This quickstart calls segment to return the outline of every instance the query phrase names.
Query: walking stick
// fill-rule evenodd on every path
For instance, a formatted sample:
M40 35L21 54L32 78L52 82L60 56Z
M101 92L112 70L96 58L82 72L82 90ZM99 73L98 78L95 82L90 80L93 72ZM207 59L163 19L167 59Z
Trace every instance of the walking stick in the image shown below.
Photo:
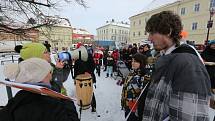
M147 82L147 83L143 89L138 97L136 102L135 103L132 107L132 108L128 114L125 118L125 121L127 121L132 111L135 107L140 98L147 86L149 82Z

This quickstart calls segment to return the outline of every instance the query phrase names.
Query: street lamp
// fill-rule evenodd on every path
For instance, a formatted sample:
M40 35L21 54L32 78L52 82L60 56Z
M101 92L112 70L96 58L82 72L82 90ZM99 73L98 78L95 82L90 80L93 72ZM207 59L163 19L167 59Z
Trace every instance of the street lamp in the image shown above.
M208 43L209 36L210 28L212 28L213 24L213 22L212 18L215 12L215 9L211 7L210 6L209 12L210 10L210 16L209 20L207 24L207 28L208 28L206 40L205 42Z

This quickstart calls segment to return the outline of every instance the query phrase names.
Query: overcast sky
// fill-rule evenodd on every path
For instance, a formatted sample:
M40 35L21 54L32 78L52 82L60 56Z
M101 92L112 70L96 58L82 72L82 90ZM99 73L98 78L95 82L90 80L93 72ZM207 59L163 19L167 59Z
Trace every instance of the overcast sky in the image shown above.
M81 6L75 5L69 5L63 6L63 8L59 13L61 17L65 17L69 19L73 27L79 28L83 28L87 30L91 33L95 35L96 35L96 28L100 27L100 26L104 25L107 20L115 19L117 21L125 21L129 22L128 18L138 13L150 4L152 0L85 0L87 3L88 8L86 8L86 9Z

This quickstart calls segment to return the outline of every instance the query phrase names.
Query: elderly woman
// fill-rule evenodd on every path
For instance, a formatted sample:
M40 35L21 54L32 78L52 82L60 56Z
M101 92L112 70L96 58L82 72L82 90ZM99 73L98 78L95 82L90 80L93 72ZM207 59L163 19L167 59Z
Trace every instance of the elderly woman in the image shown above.
M0 116L2 121L79 121L77 112L75 107L73 101L67 100L58 99L51 97L34 93L28 91L22 90L16 94L14 98L10 99L7 105L1 110L0 111ZM44 59L36 58L31 58L21 62L18 64L13 64L5 66L4 73L4 75L10 79L15 79L15 82L20 83L28 83L30 84L43 86L48 88L52 88L51 87L50 81L52 77L52 68L50 64L46 61Z
M56 65L55 65L52 63L51 62L50 53L44 45L40 43L29 43L25 44L23 46L19 45L15 47L15 51L19 53L20 53L21 58L19 59L20 61L25 60L31 58L40 58L45 60L50 63L53 68L52 79L50 83L51 83L52 87L52 89L58 92L60 92L64 94L66 94L65 90L63 86L63 82L66 81L69 75L70 71L70 67L65 66L63 62L59 61L56 62Z

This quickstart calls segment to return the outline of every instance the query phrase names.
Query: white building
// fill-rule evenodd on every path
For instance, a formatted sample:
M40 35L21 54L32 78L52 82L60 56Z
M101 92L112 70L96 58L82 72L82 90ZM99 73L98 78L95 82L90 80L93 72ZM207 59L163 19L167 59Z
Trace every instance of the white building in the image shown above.
M113 18L111 21L106 21L106 23L102 26L96 29L97 31L97 39L100 40L112 40L116 42L117 43L119 43L119 46L125 44L129 41L129 31L130 25L126 22L115 22Z

